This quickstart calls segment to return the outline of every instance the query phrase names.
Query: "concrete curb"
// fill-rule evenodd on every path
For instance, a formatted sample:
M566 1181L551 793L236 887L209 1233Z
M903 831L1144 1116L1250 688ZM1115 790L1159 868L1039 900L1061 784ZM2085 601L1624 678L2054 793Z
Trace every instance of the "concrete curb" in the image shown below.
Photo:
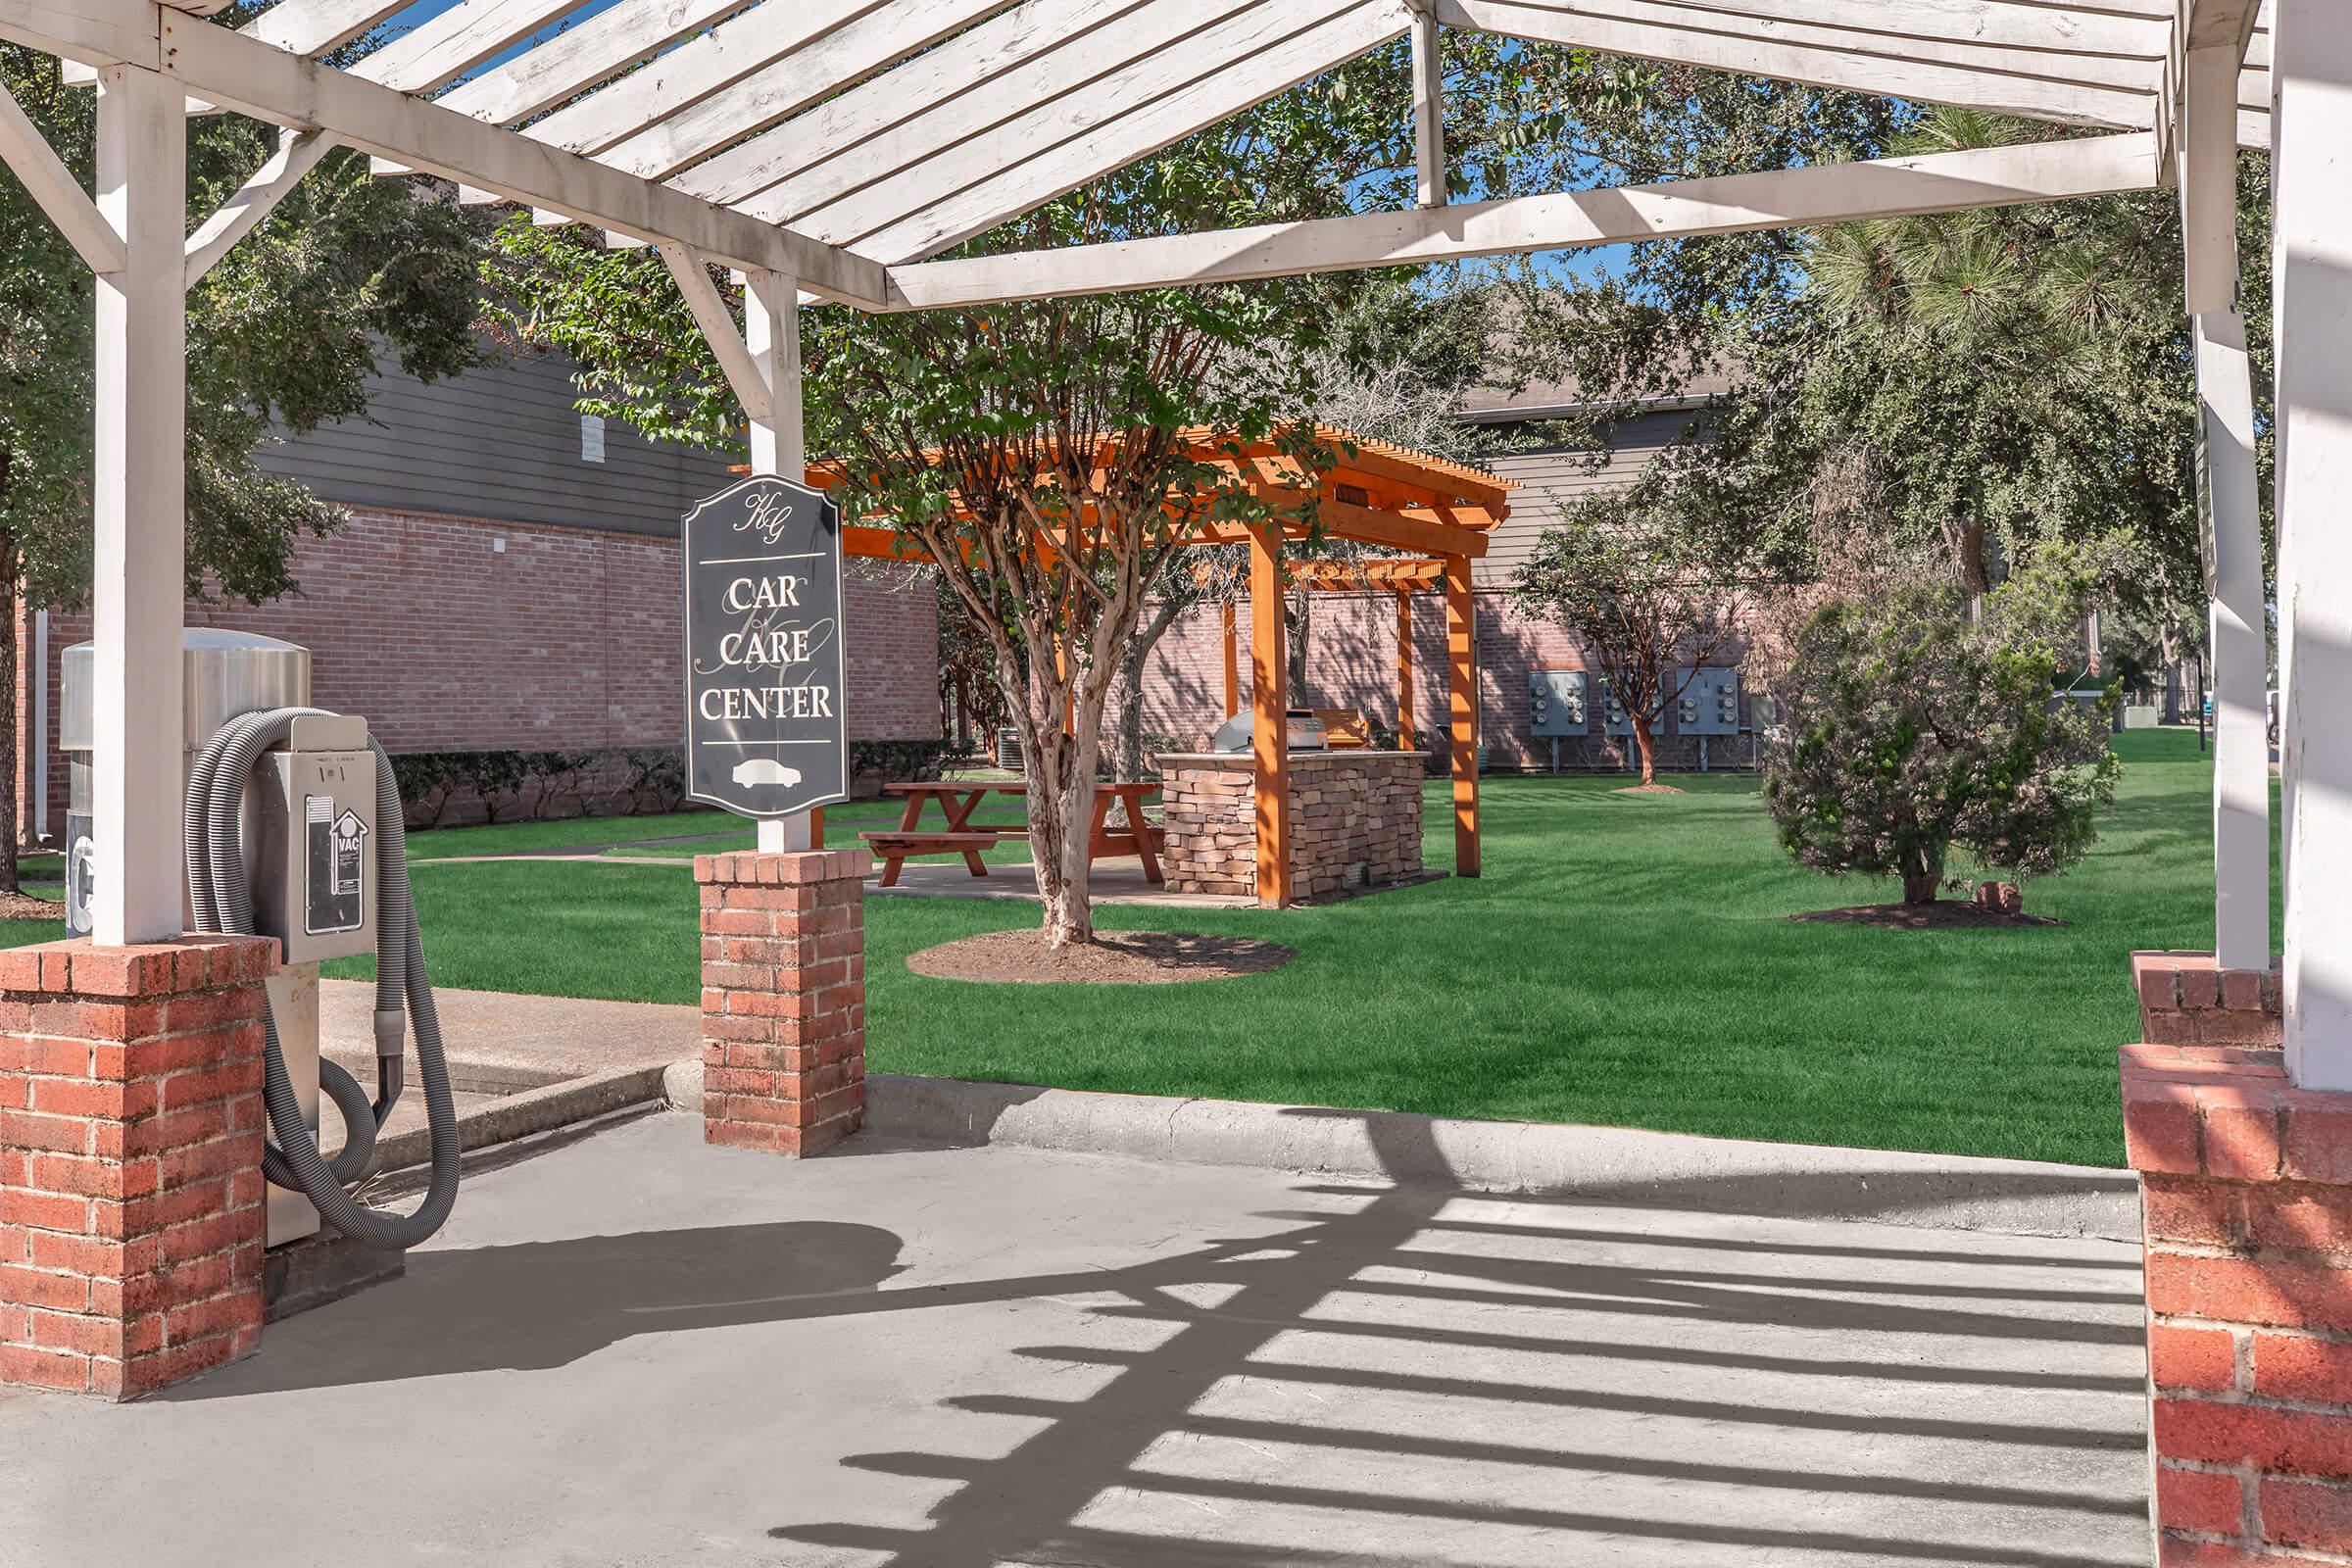
M1061 1091L1015 1085L878 1074L869 1076L866 1130L888 1137L959 1146L994 1144L1188 1163L1278 1169L1333 1177L1776 1217L1866 1221L1920 1227L2138 1242L2140 1223L2136 1179L2128 1171L2034 1162L1707 1138L1617 1128L1444 1119L1412 1114ZM667 1088L672 1104L700 1108L699 1062L673 1064Z
M664 1066L659 1064L618 1068L530 1089L469 1109L458 1117L462 1148L466 1152L496 1146L632 1106L662 1102ZM377 1173L387 1174L426 1163L430 1158L430 1128L420 1126L385 1139L378 1144Z

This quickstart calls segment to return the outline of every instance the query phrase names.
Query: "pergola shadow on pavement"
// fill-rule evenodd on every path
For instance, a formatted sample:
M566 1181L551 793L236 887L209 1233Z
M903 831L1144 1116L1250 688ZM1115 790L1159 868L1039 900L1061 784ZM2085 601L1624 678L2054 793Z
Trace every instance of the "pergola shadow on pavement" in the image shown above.
M598 1542L597 1559L990 1568L994 1564L1945 1562L2081 1566L2144 1560L2145 1472L2137 1250L2113 1243L1719 1216L1701 1183L1661 1208L1034 1153L858 1146L794 1169L696 1143L691 1119L657 1116L475 1178L454 1236L412 1256L406 1280L274 1330L270 1351L123 1413L42 1406L0 1396L0 1441L28 1455L33 1498L89 1483L128 1418L158 1459L335 1411L352 1485L397 1454L418 1419L449 1435L439 1458L399 1457L410 1551L446 1544L516 1562L566 1560L565 1543ZM265 1481L244 1500L215 1473L202 1493L102 1527L123 1550L150 1549L170 1523L178 1562L227 1561ZM1430 1171L1433 1147L1382 1148L1397 1170ZM335 1499L317 1498L323 1547Z

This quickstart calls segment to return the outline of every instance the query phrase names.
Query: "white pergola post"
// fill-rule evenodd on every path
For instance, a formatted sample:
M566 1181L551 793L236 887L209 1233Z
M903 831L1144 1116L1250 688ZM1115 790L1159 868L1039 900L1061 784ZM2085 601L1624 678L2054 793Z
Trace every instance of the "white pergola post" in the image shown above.
M750 471L805 482L806 469L797 280L769 270L745 273L745 343L769 402L765 417L753 416L749 421ZM759 820L758 847L763 853L808 850L813 838L808 812Z
M92 486L94 583L94 943L105 946L178 938L183 927L180 839L185 505L185 403L186 148L184 92L158 73L119 64L100 73L96 143L96 206L123 242L124 267L96 276L95 458Z
M2306 1088L2352 1090L2352 530L2343 523L2344 496L2352 481L2352 37L2337 0L2278 0L2274 22L2274 272L2278 431L2277 467L2284 813L2284 1043L2289 1073Z
M2267 970L2271 962L2269 768L2267 707L2268 650L2251 376L2237 294L2236 101L2241 46L2235 39L2186 52L2179 163L2184 245L2184 286L2194 344L2199 405L2197 500L2209 605L2209 639L2215 705L2214 849L2216 960L2222 968Z

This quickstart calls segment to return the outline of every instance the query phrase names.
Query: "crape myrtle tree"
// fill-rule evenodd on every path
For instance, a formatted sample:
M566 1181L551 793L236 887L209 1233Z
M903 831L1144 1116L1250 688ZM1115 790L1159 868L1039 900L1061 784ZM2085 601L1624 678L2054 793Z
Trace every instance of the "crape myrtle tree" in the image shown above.
M1656 786L1655 733L1695 673L1739 635L1743 601L1737 583L1708 542L1676 519L1668 490L1653 479L1617 491L1593 492L1564 509L1559 526L1544 529L1513 578L1512 601L1525 615L1559 622L1588 648L1628 721L1639 758L1642 786Z
M1976 601L1960 580L1909 580L1871 595L1828 603L1803 626L1775 692L1784 722L1766 735L1764 792L1785 848L1799 861L1833 874L1896 875L1908 906L1934 903L1954 847L2019 877L2059 873L2080 861L2093 841L2096 810L2111 801L2120 765L2106 743L2117 693L2089 702L2053 695L2058 678L2080 665L2082 621L2092 606L2092 573L2078 556L2053 550Z
M1307 397L1304 387L1232 395L1212 372L1224 357L1282 352L1279 290L1211 288L1130 293L861 318L840 312L814 313L804 368L813 388L808 433L847 514L888 516L935 566L984 636L1027 763L1030 840L1049 948L1092 941L1090 831L1105 712L1119 669L1155 595L1210 526L1239 523L1269 530L1313 521L1317 475L1332 463L1311 426L1281 417ZM1244 449L1267 447L1290 459L1299 483L1267 485Z
M478 364L481 346L472 330L479 225L467 211L369 174L367 155L337 150L200 281L187 297L187 566L190 597L259 603L296 590L289 560L299 538L328 534L343 517L298 483L265 473L255 455L276 435L365 414L368 374L383 358L427 380ZM93 460L94 278L14 176L0 171L0 615L13 626L20 604L79 608L90 594L90 470ZM0 78L71 169L87 180L94 161L95 93L64 84L56 58L0 43ZM207 115L188 121L190 226L244 182L273 149L277 130L234 115ZM0 771L0 891L18 890L16 765ZM18 671L14 637L0 631L0 751L15 759ZM234 25L236 8L216 19Z

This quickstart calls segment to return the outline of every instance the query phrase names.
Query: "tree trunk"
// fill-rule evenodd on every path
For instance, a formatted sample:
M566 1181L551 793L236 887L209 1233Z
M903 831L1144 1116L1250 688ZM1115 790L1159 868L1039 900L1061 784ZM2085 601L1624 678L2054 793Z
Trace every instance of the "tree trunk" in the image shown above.
M1292 594L1286 607L1286 627L1287 676L1290 706L1294 708L1310 707L1307 667L1312 625L1312 596L1302 589Z
M1654 739L1648 723L1639 717L1628 714L1640 761L1641 783L1643 787L1654 785L1656 777Z
M1907 846L1901 851L1899 862L1904 904L1909 905L1923 905L1935 903L1943 876L1940 856L1931 858L1921 847Z

